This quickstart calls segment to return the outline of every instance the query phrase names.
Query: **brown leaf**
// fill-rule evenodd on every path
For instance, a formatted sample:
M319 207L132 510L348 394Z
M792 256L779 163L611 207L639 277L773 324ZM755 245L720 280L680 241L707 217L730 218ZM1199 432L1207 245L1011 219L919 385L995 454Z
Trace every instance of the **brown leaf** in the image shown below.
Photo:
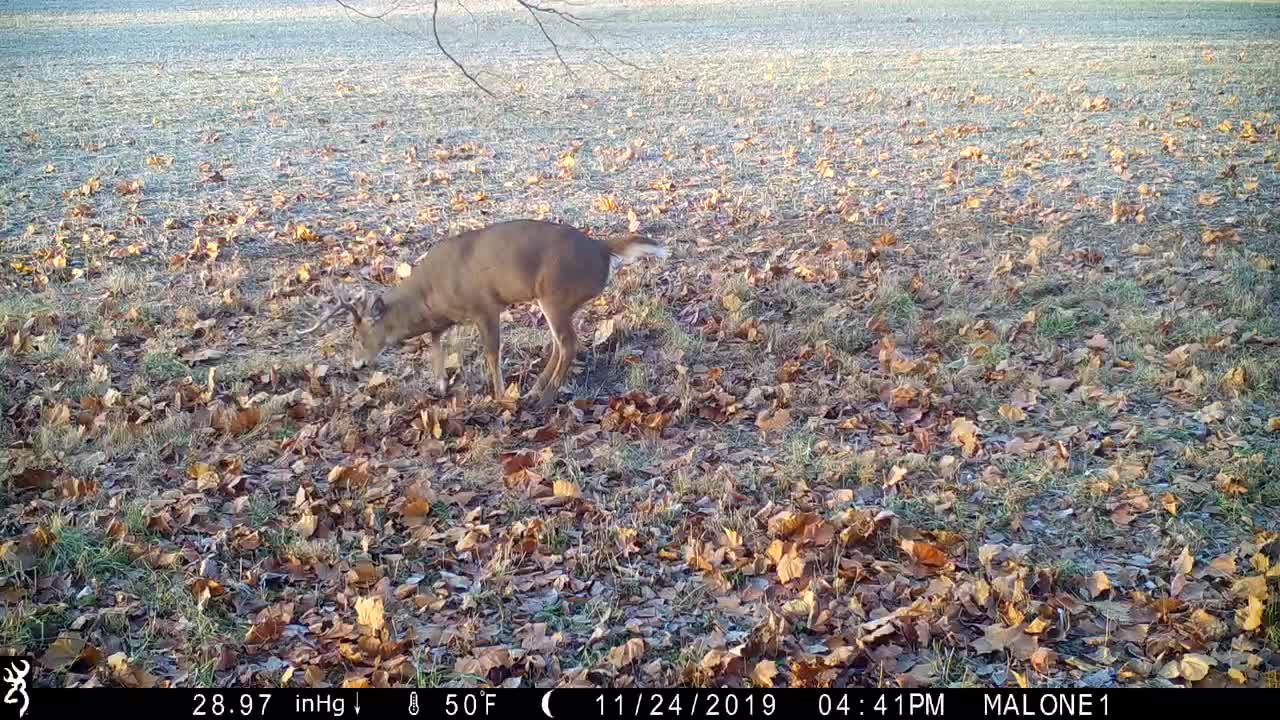
M40 659L40 664L46 668L57 671L61 671L72 665L80 656L86 645L85 641L77 635L64 635L55 640L49 647Z
M643 657L646 648L643 638L630 638L625 643L610 650L608 656L609 661L616 669L621 669L638 661Z
M368 561L355 563L347 574L348 583L354 586L361 587L367 587L376 583L380 576L376 567Z
M778 672L777 666L774 661L766 660L761 660L756 664L751 673L751 678L752 684L756 687L772 687L774 679Z
M756 424L759 429L766 432L781 430L789 424L791 420L791 414L789 409L783 408L775 411L770 415L768 411L762 411L760 415L756 417Z
M57 475L49 470L29 467L24 470L13 477L13 482L16 487L20 489L48 489L53 487Z
M931 567L943 567L950 561L945 552L938 547L929 543L921 541L901 540L901 548L917 562L923 565Z
M128 662L127 655L123 652L117 652L110 656L107 661L115 681L126 688L154 688L158 682L155 677L138 668L132 667Z
M1057 655L1054 651L1044 647L1040 647L1033 652L1030 660L1033 668L1039 673L1043 675L1049 675L1052 671Z
M260 622L253 624L246 633L246 643L253 645L260 645L273 642L282 637L286 624L283 619L278 616L273 615Z

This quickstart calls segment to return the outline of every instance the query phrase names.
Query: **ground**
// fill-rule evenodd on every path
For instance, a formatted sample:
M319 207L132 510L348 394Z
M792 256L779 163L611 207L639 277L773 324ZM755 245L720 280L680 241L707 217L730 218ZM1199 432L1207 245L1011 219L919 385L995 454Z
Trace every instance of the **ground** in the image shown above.
M1280 668L1280 224L1279 5L1237 2L598 3L584 9L596 38L554 22L568 71L526 14L446 3L442 40L502 102L470 86L437 51L420 6L379 23L326 3L7 3L1 22L0 138L0 439L3 443L0 647L37 657L36 685L478 686L627 685L1266 685ZM637 224L671 249L670 258L624 265L577 322L587 347L558 406L548 413L489 398L474 329L453 334L448 396L436 396L425 346L413 341L374 368L352 369L348 324L297 335L328 303L328 287L390 286L441 236L520 215L561 220L603 235ZM546 336L536 309L513 307L504 325L507 379L524 390L540 370Z

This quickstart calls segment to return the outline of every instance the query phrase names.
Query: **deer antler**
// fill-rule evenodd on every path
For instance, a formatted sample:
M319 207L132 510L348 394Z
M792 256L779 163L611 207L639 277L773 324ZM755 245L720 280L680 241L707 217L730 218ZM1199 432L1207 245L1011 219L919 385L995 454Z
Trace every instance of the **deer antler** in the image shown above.
M358 317L359 313L356 307L340 293L336 289L331 292L336 302L315 324L308 328L297 332L300 335L306 335L312 333L326 323L329 319L343 311L348 312L354 317Z
M26 661L21 661L20 664L24 666L22 670L17 670L19 662L5 669L5 681L11 684L15 683L21 680L27 675L30 670L30 664Z

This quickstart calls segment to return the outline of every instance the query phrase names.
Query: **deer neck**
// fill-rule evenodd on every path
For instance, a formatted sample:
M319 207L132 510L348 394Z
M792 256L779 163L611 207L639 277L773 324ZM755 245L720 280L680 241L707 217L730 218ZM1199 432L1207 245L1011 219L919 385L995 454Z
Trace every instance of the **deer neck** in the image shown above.
M402 293L393 291L386 299L387 305L384 318L386 324L388 344L397 343L430 332L439 332L445 328L440 327L439 319L432 314L419 293Z

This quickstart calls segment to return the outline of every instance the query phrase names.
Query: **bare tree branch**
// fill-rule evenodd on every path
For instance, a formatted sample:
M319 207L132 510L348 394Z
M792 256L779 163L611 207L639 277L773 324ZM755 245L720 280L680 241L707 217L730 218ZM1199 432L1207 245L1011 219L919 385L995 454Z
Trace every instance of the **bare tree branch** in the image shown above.
M572 24L581 27L582 19L573 14L553 8L543 6L524 0L516 0L517 3L524 7L532 13L537 12L555 15Z
M548 32L545 26L534 7L522 0L516 0L527 9L530 15L538 26L543 35L550 44L558 60L570 78L576 80L576 76L561 54L560 47Z
M398 3L394 4L384 12L375 14L364 11L354 7L343 0L334 0L342 7L356 14L369 19L382 19L393 12L400 7Z
M498 96L490 90L472 75L463 64L458 61L444 46L439 35L437 19L439 0L432 0L432 31L437 47L462 74L473 84L491 98L497 100Z
M558 42L553 36L546 22L551 19L573 26L588 37L594 45L594 50L605 55L617 64L642 72L644 68L617 55L606 46L588 24L587 19L569 10L552 7L551 3L572 7L584 7L588 4L567 0L511 0L526 10L551 48L561 66L569 77L576 81L578 77L567 61L562 50L567 49L582 49ZM473 85L493 99L501 101L500 97L481 81L477 75L497 75L491 72L473 73L445 46L440 34L439 0L432 0L431 17L431 34L437 48L458 71ZM369 12L352 6L349 0L334 0L342 7L359 16L380 21L396 32L405 32L387 21L387 17L401 7L403 0L395 0L390 7L380 13ZM592 56L589 61L601 67L603 71L616 78L625 77L604 62ZM462 0L454 0L474 21L477 17Z

